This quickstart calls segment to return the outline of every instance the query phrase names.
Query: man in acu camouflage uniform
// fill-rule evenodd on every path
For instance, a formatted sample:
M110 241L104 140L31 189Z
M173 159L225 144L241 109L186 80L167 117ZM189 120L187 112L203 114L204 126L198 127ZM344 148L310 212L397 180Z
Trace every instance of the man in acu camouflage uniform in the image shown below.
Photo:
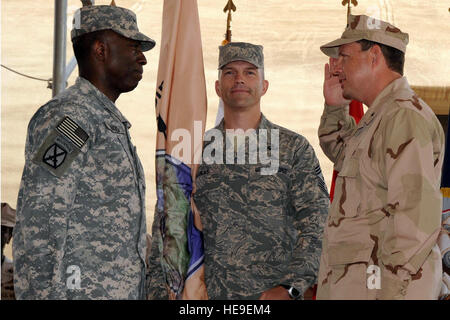
M220 124L206 135L206 140L214 134L220 138L205 142L203 163L198 170L194 199L202 220L205 252L205 281L209 298L214 299L279 299L302 298L306 292L317 280L323 228L329 204L328 194L314 150L303 136L276 125L266 119L260 109L260 100L268 88L268 81L264 79L263 47L249 43L233 42L219 48L219 79L216 83L216 91L224 104L224 118ZM229 130L242 129L246 134L237 139L225 133ZM270 165L260 157L264 154L277 162L276 166ZM232 146L232 157L228 156L223 146ZM245 161L240 162L236 158L241 151L245 156ZM217 158L217 153L223 151L223 157ZM257 160L253 164L250 159L257 156ZM268 153L260 152L267 147ZM249 143L243 140L247 135Z
M439 189L444 146L444 133L432 110L411 89L403 74L404 56L409 36L390 24L367 16L350 16L349 23L341 38L322 46L321 50L330 57L330 63L326 65L324 86L325 106L319 130L320 142L324 152L334 163L339 172L336 182L335 194L325 229L318 287L318 299L437 299L440 290L442 273L441 256L436 241L440 231L442 197ZM348 113L348 99L357 99L370 107L357 126Z
M145 275L146 229L144 195L145 189L143 169L129 135L130 124L118 109L114 103L121 93L133 90L141 79L146 59L142 52L154 48L155 42L138 31L135 14L122 7L102 6L85 6L75 13L73 29L71 35L75 53L79 66L79 75L74 86L69 88L40 108L29 122L25 153L25 165L18 200L17 219L13 242L16 296L20 299L145 299Z

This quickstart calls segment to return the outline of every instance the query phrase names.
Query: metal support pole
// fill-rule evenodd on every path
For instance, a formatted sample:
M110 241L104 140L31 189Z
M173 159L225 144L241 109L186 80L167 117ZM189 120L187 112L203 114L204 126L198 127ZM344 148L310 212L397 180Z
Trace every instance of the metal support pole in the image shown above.
M67 16L67 0L55 0L54 34L54 44L53 67L52 97L58 94L65 89L66 84L65 77L66 50Z

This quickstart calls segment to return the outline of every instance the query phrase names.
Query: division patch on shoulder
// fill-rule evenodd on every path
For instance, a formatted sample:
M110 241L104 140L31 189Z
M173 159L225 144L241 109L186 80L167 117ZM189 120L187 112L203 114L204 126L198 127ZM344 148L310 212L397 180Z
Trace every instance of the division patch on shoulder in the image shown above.
M75 159L81 151L89 137L83 129L69 117L65 117L51 133L46 138L33 158L33 162L47 170L56 177L61 177L70 167Z
M67 155L67 151L62 147L56 143L54 143L47 149L43 157L43 162L48 165L55 169L57 169L64 161Z

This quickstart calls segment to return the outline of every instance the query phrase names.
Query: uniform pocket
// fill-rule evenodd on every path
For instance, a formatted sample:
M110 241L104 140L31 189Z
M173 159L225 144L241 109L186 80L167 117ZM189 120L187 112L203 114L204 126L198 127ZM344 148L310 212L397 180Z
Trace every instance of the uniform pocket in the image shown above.
M102 200L102 202L118 198L120 192L117 190L129 188L134 185L135 174L133 167L126 150L120 141L121 136L126 140L126 135L120 131L120 126L117 125L114 131L105 121L105 126L97 135L96 139L86 153L86 160L84 168L85 175L80 179L80 183L85 185L86 190L91 190L91 196Z
M351 178L356 178L359 172L359 159L354 157L352 157L346 161L344 160L343 166L341 170L338 174L338 176L346 177Z
M250 193L254 196L248 200L255 201L255 205L263 204L265 203L272 206L283 208L288 200L288 193L290 186L290 180L288 174L289 168L282 166L279 167L276 173L269 175L260 174L265 166L261 166L257 165L251 169L249 183Z
M367 299L368 295L367 281L368 277L367 271L369 266L370 257L373 249L373 244L349 244L333 246L329 246L328 251L329 266L330 268L329 276L330 286L329 291L331 299L350 299L354 300L363 299Z
M328 257L330 266L344 265L356 263L367 263L369 260L373 250L374 244L362 244L358 243L354 244L350 244L346 243L345 245L330 245L328 249Z
M219 169L212 166L203 166L199 168L195 181L195 197L198 198L203 198L203 197L207 198L212 199L223 194L223 190L221 191L220 183L224 179L220 175Z
M194 183L195 187L195 193L192 195L197 208L199 210L202 221L204 227L213 222L211 218L219 212L221 200L226 192L221 184L223 180L223 176L218 173L218 168L215 168L213 164L209 166L202 166L200 167Z
M332 205L336 207L332 211L336 213L341 217L349 218L357 216L361 212L360 199L361 199L360 192L360 180L359 159L355 157L350 157L352 158L344 160L344 162L341 170L338 174L338 177L336 183L340 187L335 189L336 191L335 197Z

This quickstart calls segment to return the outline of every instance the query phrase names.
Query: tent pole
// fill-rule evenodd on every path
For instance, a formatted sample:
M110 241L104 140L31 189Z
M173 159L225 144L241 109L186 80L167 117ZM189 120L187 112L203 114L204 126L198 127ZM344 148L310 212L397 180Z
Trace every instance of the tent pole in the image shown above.
M54 30L54 43L53 66L53 76L52 95L53 97L58 94L65 89L66 85L65 78L66 48L67 17L67 0L55 0Z

